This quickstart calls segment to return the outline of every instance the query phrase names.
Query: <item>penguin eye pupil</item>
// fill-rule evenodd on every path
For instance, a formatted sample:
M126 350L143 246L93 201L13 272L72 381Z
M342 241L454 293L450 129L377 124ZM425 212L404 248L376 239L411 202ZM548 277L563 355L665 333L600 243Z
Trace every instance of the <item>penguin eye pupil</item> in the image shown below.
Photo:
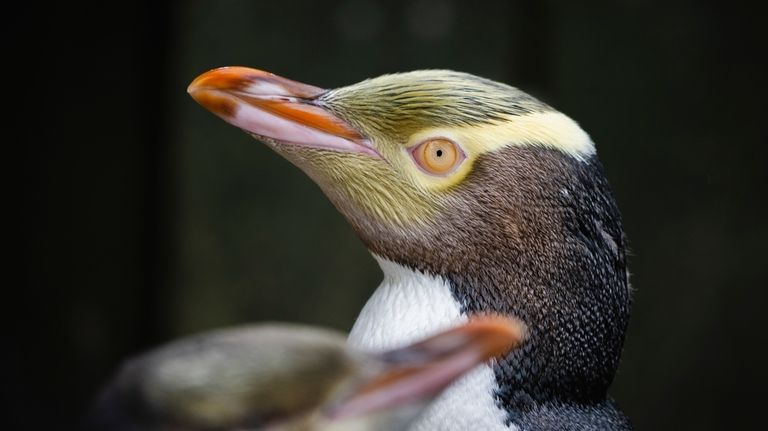
M454 171L459 164L465 159L464 153L458 144L446 138L437 138L427 140L417 145L410 150L412 157L421 170L429 174L436 175L446 175Z

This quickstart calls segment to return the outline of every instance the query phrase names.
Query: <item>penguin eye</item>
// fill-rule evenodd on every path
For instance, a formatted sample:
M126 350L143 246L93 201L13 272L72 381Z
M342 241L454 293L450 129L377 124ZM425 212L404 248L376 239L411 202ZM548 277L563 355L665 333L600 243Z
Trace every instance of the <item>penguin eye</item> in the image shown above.
M456 143L444 138L437 138L425 141L417 145L411 150L411 154L415 162L425 171L430 174L437 175L444 175L451 172L462 162L465 157L464 153Z

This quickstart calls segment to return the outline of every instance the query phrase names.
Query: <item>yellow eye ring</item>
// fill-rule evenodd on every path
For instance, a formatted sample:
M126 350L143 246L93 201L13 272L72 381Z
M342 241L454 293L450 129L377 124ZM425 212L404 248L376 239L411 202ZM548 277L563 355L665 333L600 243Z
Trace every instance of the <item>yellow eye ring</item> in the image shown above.
M432 175L446 175L454 171L459 164L465 159L465 155L461 148L451 140L444 138L433 138L425 141L413 147L410 151L413 158L417 165L425 172Z

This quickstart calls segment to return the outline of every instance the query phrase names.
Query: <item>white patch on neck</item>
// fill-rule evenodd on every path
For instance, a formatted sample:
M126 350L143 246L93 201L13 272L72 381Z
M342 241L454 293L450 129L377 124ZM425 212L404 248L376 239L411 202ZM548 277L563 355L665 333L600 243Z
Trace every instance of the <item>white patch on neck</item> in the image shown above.
M374 255L384 273L384 279L362 310L349 336L348 343L353 348L371 351L381 351L403 346L467 321L467 317L460 312L459 304L453 297L448 284L444 279L414 271L398 264ZM489 365L483 365L470 372L442 393L413 425L410 431L430 431L434 430L453 431L477 429L491 431L504 430L517 430L517 426L504 426L506 413L495 404L493 393L497 386L494 374Z

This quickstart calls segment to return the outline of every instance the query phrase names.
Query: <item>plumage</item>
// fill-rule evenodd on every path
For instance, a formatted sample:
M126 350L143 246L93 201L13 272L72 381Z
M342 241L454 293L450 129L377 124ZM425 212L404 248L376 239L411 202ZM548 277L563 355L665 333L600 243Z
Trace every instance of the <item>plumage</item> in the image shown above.
M516 88L468 74L438 69L386 75L334 90L300 87L293 81L250 68L224 68L205 73L191 84L189 93L205 107L264 142L309 174L346 218L385 271L385 280L359 317L350 340L353 345L388 348L477 312L495 312L519 317L530 327L530 337L523 346L489 368L486 379L451 387L413 429L463 429L461 419L472 413L494 418L492 429L628 429L628 422L606 394L618 366L631 300L626 265L626 241L620 216L590 136L572 119ZM447 171L434 171L414 154L428 144L439 141L455 151L429 153L433 160L454 160ZM410 322L414 330L406 331L392 318ZM488 408L489 399L500 415ZM419 303L425 291L428 299Z
M443 388L478 364L509 350L525 337L525 327L518 321L502 317L476 316L472 321L457 327L450 327L426 339L421 337L405 347L372 353L346 347L345 335L331 330L295 324L265 324L215 330L171 342L126 362L99 397L91 418L91 429L117 431L187 431L256 429L283 430L382 430L401 429L411 422Z

